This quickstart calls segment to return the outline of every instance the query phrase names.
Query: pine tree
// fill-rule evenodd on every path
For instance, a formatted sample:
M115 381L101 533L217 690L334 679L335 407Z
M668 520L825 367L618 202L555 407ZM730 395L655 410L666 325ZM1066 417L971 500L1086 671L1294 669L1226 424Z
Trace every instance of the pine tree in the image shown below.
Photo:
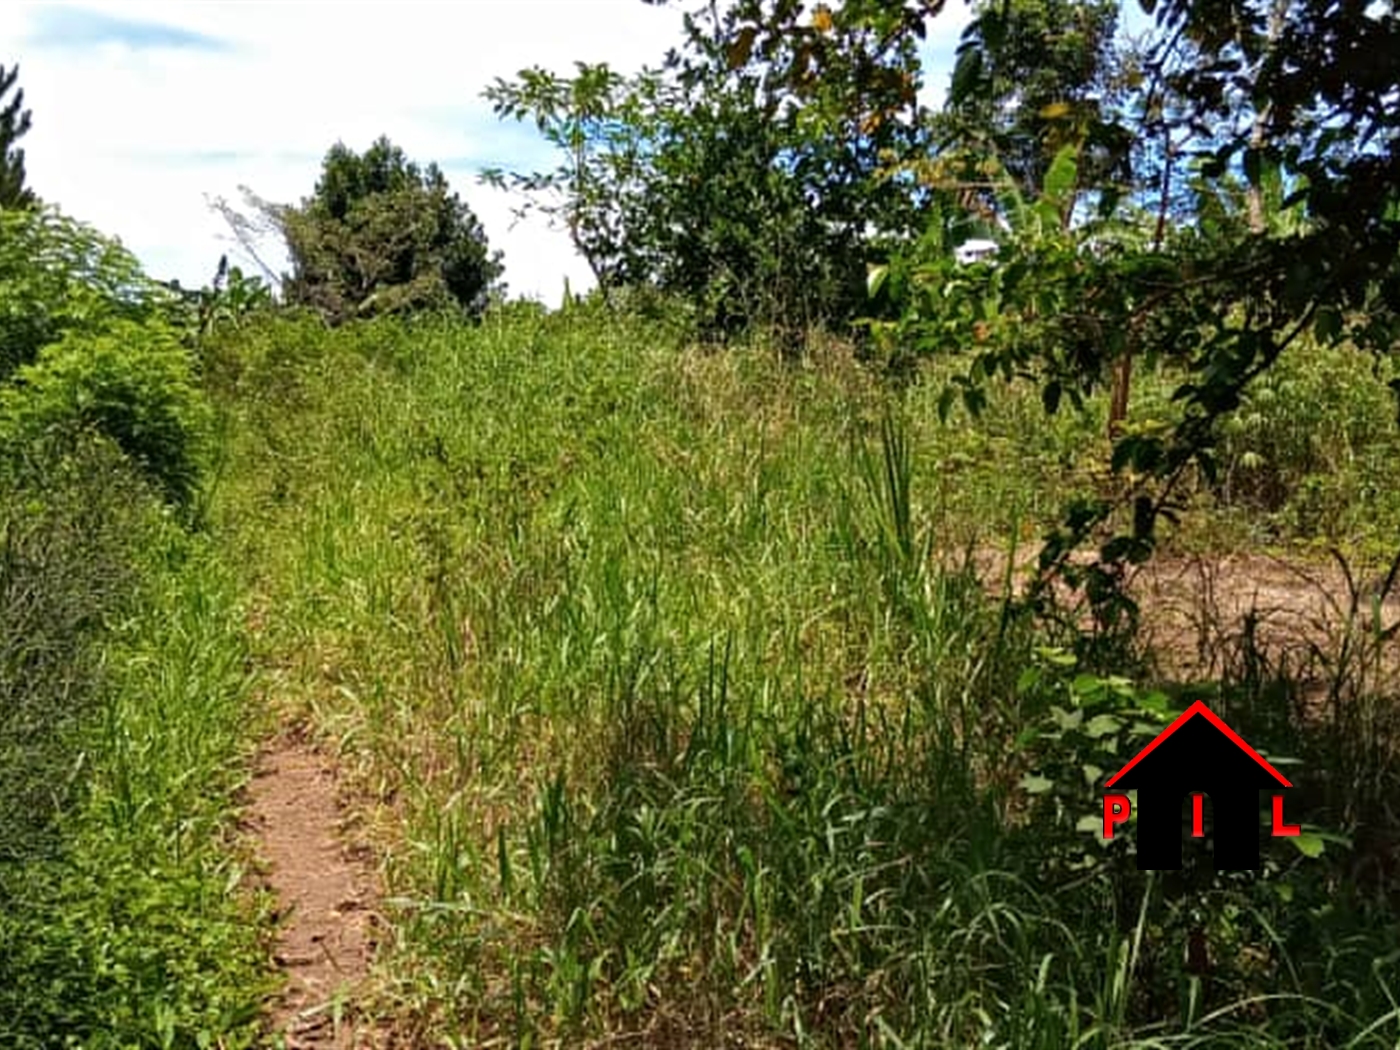
M22 89L15 89L13 99L6 105L0 105L0 208L30 207L36 202L35 196L25 185L24 150L16 148L15 144L31 127L31 112L23 107L24 94ZM15 85L18 73L18 66L7 69L0 64L0 104Z

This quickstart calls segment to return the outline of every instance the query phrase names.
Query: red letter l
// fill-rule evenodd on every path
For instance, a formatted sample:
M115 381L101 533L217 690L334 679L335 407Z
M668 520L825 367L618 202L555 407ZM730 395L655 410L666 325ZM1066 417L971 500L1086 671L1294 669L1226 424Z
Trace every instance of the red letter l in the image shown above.
M1300 825L1294 824L1290 825L1284 823L1283 808L1283 795L1275 794L1272 801L1272 835L1276 837L1291 837L1300 835Z

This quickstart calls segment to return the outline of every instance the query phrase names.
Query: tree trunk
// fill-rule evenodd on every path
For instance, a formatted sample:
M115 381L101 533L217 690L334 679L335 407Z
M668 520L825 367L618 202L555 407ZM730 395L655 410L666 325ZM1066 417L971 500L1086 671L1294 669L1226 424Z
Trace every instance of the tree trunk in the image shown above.
M1136 328L1129 333L1123 354L1115 370L1108 421L1108 439L1113 442L1120 435L1125 421L1130 399L1134 345L1136 338ZM1175 153L1175 146L1171 139L1170 126L1164 130L1165 160L1161 183L1158 214L1153 239L1153 252L1159 251L1164 239Z

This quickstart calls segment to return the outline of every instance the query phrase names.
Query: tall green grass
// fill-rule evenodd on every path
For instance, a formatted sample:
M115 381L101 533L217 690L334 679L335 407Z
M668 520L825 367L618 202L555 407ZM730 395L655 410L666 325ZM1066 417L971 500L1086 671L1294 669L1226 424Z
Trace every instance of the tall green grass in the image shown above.
M839 353L817 365L784 363L761 351L683 352L656 328L585 311L491 314L480 328L379 323L328 334L286 319L246 329L211 357L230 444L212 527L259 597L257 656L275 671L279 702L336 742L376 821L394 934L383 959L384 1002L416 1040L456 1046L606 1043L855 1046L1391 1045L1400 1034L1387 959L1397 949L1387 904L1354 900L1283 853L1259 877L1213 879L1193 869L1169 886L1140 874L1122 849L1104 853L1079 825L1096 810L1095 778L1083 769L1120 737L1069 732L1055 720L1128 730L1149 713L1132 687L1096 685L1111 667L1069 667L1060 642L981 582L953 551L1004 540L1007 525L1045 520L1074 476L1074 423L1036 445L1065 475L1041 489L978 453L954 482L957 450L1017 433L1015 418L965 436L935 423L931 388L894 395ZM1054 766L1065 771L1053 794L1028 796L1024 775ZM1206 974L1186 965L1187 946L1204 936L1216 958ZM1292 878L1308 898L1290 910L1277 886ZM980 478L1002 485L993 498L962 490Z
M112 446L79 444L20 469L0 506L0 613L4 624L0 756L5 777L0 884L0 1045L17 1048L233 1047L258 1045L262 999L270 989L260 905L243 884L242 848L235 844L233 803L251 729L247 656L236 590L206 542L186 534Z

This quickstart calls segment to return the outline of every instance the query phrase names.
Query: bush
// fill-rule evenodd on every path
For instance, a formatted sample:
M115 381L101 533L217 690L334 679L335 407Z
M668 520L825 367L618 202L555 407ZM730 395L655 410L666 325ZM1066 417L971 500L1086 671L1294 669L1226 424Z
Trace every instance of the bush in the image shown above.
M169 328L119 321L101 335L70 334L42 351L37 361L18 370L10 387L0 390L0 440L15 445L91 430L110 438L159 489L169 502L187 511L198 489L211 421L211 411L196 382L190 357Z
M0 493L0 513L16 542L0 569L0 666L8 675L0 684L0 1026L0 1046L22 1050L58 1047L253 1047L259 1042L261 1007L270 991L261 901L240 890L242 854L229 849L234 817L230 800L247 767L243 748L249 726L247 653L235 583L201 537L175 527L110 442L88 438L81 458L67 451L34 462L33 487Z
M1249 389L1239 410L1220 423L1221 494L1228 504L1278 516L1277 524L1304 535L1334 535L1356 525L1368 527L1377 510L1377 500L1394 488L1393 455L1398 440L1392 394L1371 357L1349 346L1327 347L1304 341L1290 351Z
M136 583L135 552L146 532L151 497L111 443L89 435L63 449L48 441L14 450L0 468L0 865L49 851L54 817L70 802L80 751L72 734L101 691L102 665L94 645L105 623L124 608Z
M36 358L40 348L67 333L96 333L119 319L140 320L151 317L163 297L159 289L143 275L136 259L117 242L53 210L39 211L0 209L0 381Z

